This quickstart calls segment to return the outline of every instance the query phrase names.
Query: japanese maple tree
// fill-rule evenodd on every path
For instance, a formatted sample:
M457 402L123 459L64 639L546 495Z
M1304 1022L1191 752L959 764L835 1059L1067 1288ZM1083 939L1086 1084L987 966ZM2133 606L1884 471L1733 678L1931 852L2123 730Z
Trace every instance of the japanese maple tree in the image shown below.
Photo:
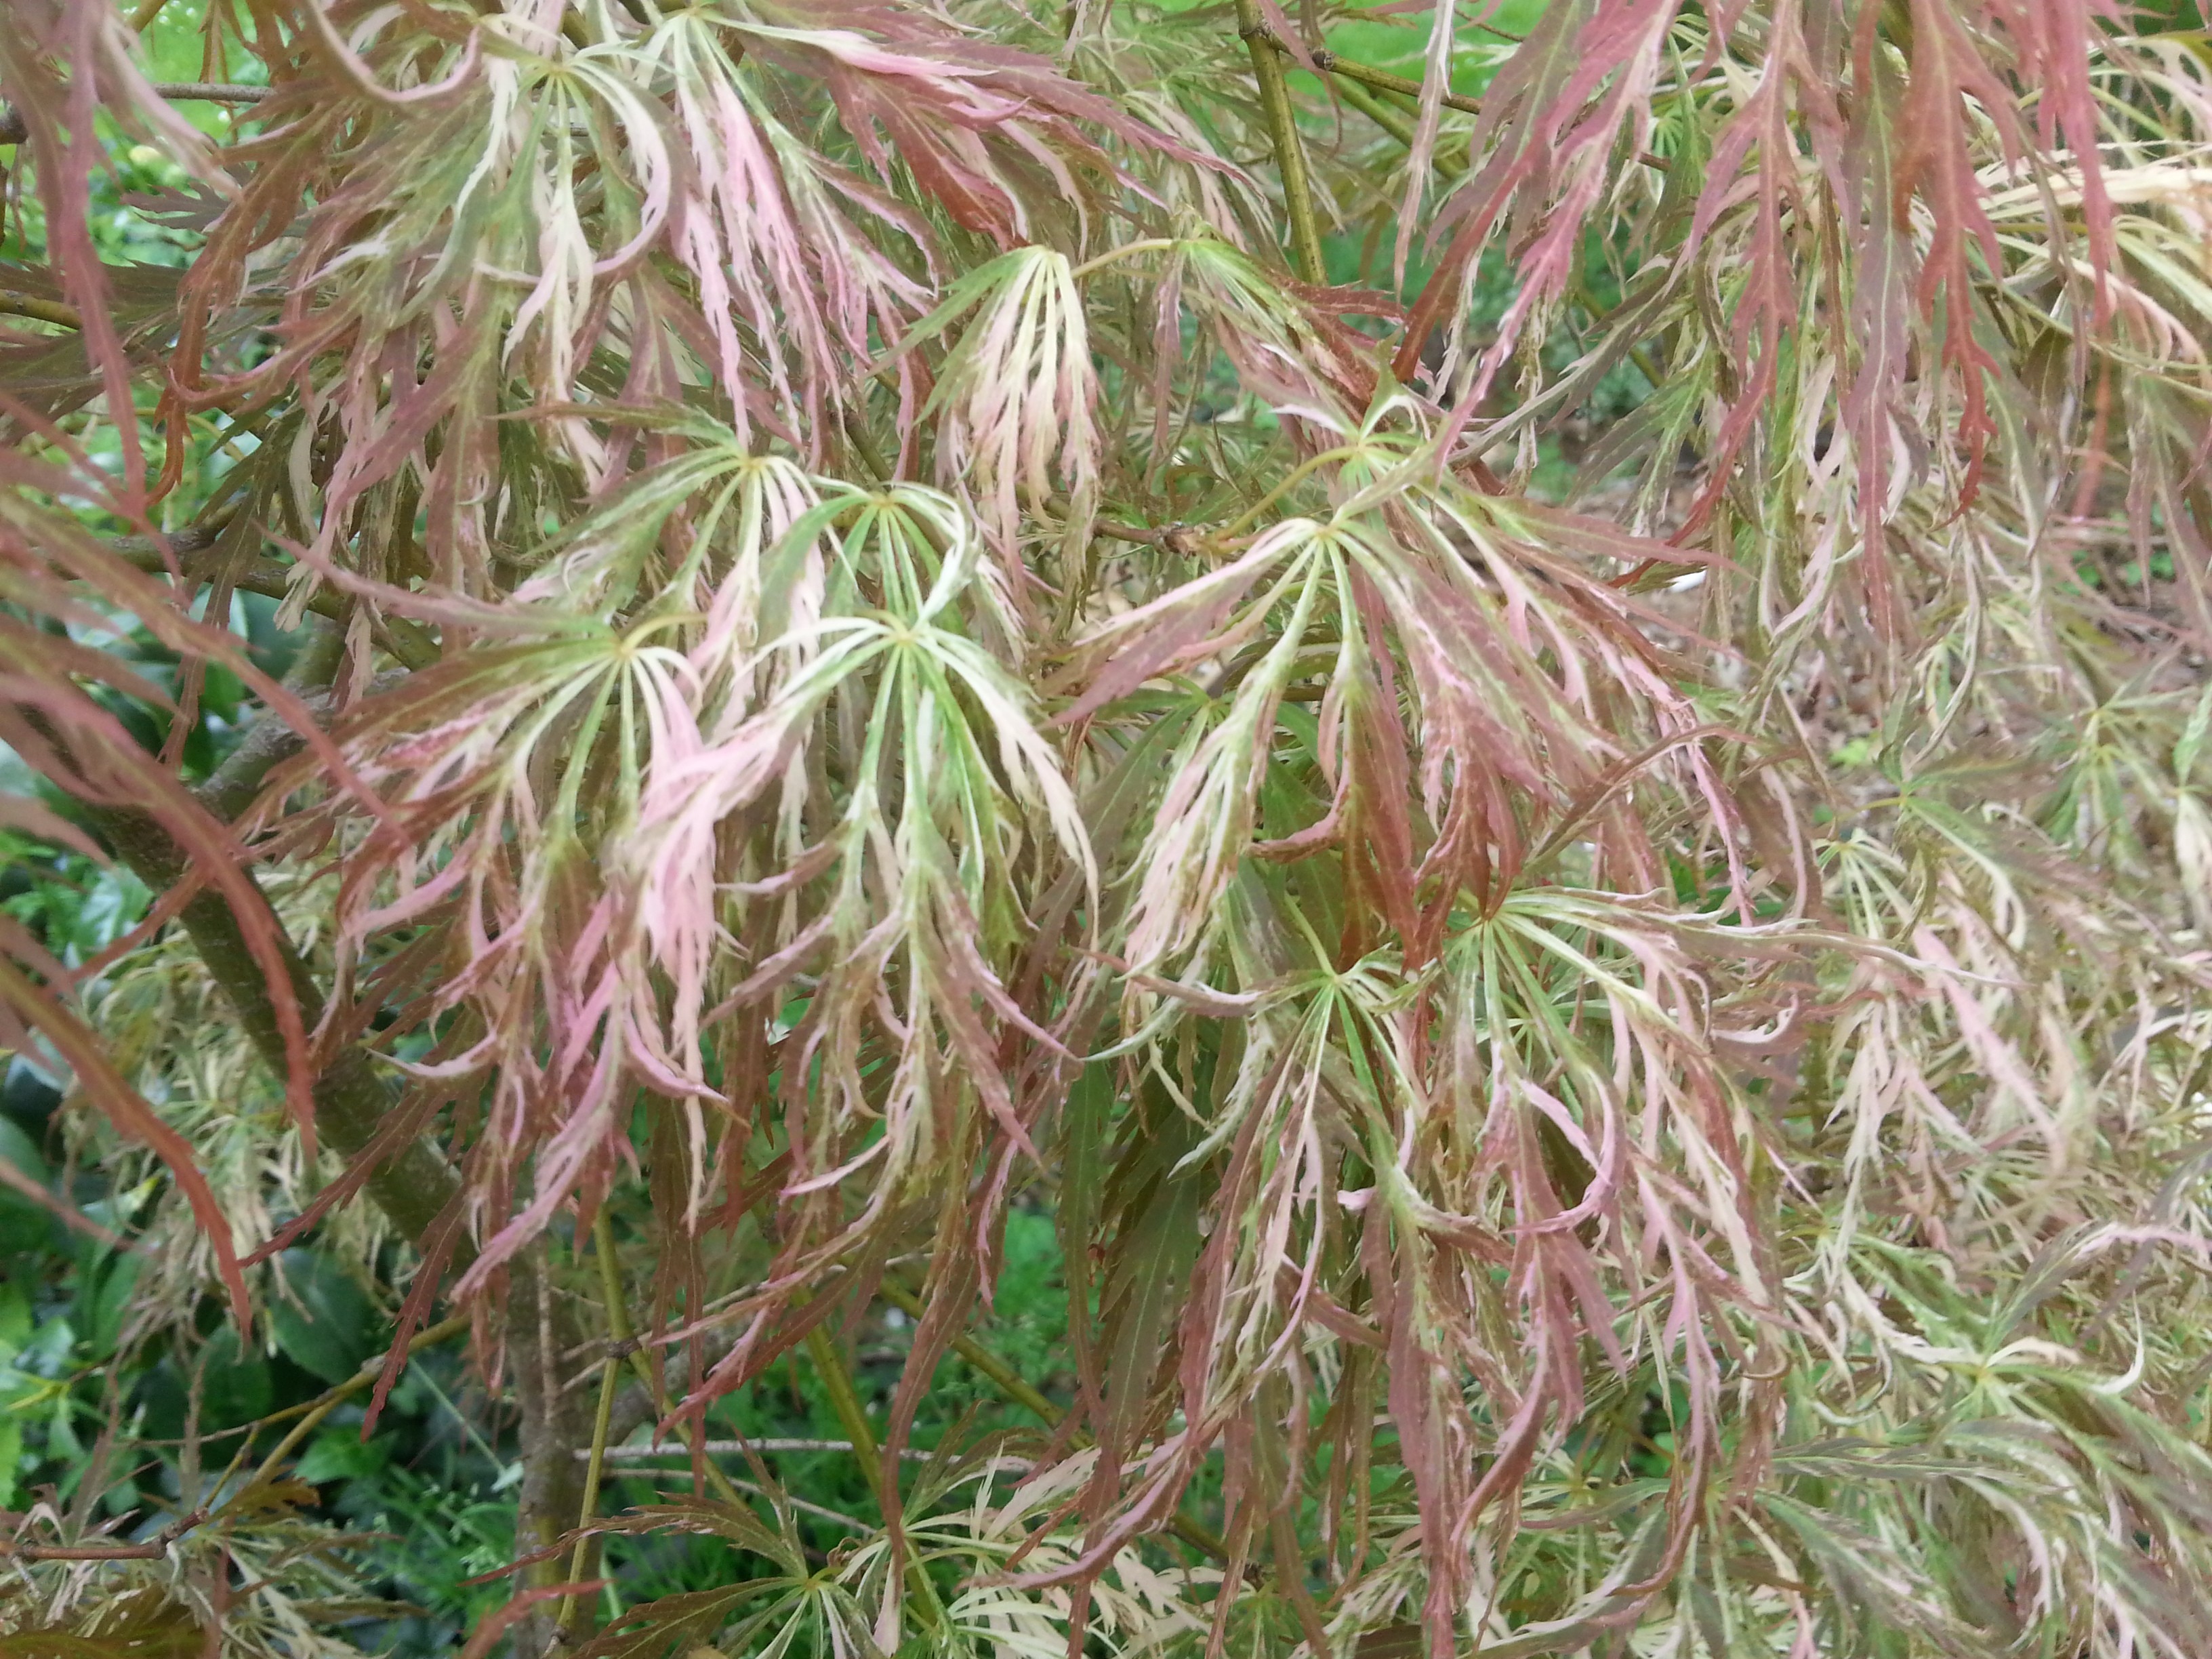
M88 961L0 915L0 1041L65 1077L82 1155L142 1170L140 1339L265 1340L286 1249L404 1248L388 1354L331 1396L380 1403L414 1348L457 1334L520 1425L513 1598L470 1645L613 1656L806 1652L2188 1656L2212 1626L2212 1218L2205 1206L2212 1042L2211 51L2198 18L2075 0L1553 0L1518 7L973 0L212 0L200 84L160 82L139 33L163 5L11 0L0 47L12 155L0 349L0 737L43 781L0 799L0 828L136 875L152 908ZM251 1552L298 1495L273 1426L152 1540L119 1546L36 1514L15 1547L40 1593L0 1605L0 1653L157 1629L273 1653L332 1640ZM605 1501L619 1442L704 1443L710 1410L791 1361L820 1379L872 1494L825 1559L771 1462L697 1451L653 1505ZM1050 1376L995 1357L993 1299L1014 1209L1056 1228L1070 1350ZM755 1565L726 1582L609 1610L601 1553L641 1534L717 1535ZM909 1440L955 1352L1024 1413L1015 1428ZM124 262L94 233L128 147L162 182L124 201L175 258ZM896 1385L871 1400L847 1349L892 1309L908 1322ZM231 625L240 594L274 599L285 667Z

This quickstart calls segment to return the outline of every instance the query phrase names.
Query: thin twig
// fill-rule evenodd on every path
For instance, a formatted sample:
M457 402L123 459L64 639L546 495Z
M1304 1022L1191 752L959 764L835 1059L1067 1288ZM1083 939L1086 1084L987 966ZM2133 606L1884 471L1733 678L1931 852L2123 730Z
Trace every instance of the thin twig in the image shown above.
M620 1374L613 1344L603 1372L591 1446L586 1450L587 1464L576 1540L568 1577L572 1583L582 1582L592 1544L588 1528L596 1516L607 1449L613 1402ZM611 1212L603 1203L598 1210L593 1226L593 1248L599 1261L604 1298L611 1329L622 1302L622 1290L616 1266ZM574 1594L562 1596L553 1624L556 1631L568 1631L575 1607Z
M99 1544L26 1544L0 1538L0 1557L37 1561L100 1561L162 1559L178 1539L208 1518L207 1510L196 1510L168 1523L152 1540L128 1545Z
M1317 68L1334 76L1417 100L1423 94L1423 82L1345 58L1326 49L1314 49L1307 54ZM1444 106L1471 113L1480 113L1481 105L1476 99L1446 92L1439 100ZM1258 36L1281 55L1290 56L1289 48L1262 24Z
M262 101L273 94L274 88L252 84L205 82L155 83L153 90L166 101L205 101L231 103L253 103Z
M234 83L198 82L155 84L151 89L165 101L203 101L228 103L255 103L270 97L274 89L270 87ZM18 110L0 107L0 145L26 143L30 134L27 120Z
M800 1511L806 1512L842 1525L862 1535L872 1533L878 1529L860 1519L793 1496L787 1492L773 1492L752 1482L738 1480L732 1483L741 1492L764 1498L772 1504L781 1503Z
M714 1455L752 1452L854 1452L858 1449L851 1440L801 1437L769 1437L749 1440L711 1440L700 1443L696 1448L678 1444L660 1446L610 1446L603 1453L607 1460L629 1462L670 1456L688 1456L694 1449ZM901 1451L902 1460L927 1462L938 1454L927 1449L908 1447ZM574 1455L580 1462L591 1456L591 1448L578 1447Z
M1063 1414L1057 1407L1006 1363L963 1333L953 1336L951 1345L957 1353L1010 1398L1039 1418L1048 1426L1057 1426ZM919 1323L926 1311L919 1297L886 1276L878 1285L879 1294Z

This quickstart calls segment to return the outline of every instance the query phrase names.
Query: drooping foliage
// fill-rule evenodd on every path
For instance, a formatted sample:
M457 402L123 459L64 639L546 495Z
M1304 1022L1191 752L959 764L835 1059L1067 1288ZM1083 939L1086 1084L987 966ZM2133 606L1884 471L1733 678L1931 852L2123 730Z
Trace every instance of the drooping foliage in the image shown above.
M2212 1053L2212 56L2198 19L2071 0L1548 0L1519 9L1085 0L218 0L204 16L208 86L158 86L130 15L88 0L14 0L0 43L15 149L0 380L0 738L37 773L0 828L136 873L152 901L137 931L87 960L0 916L0 1041L69 1079L81 1144L154 1183L137 1242L161 1259L134 1329L202 1340L204 1291L251 1342L287 1304L267 1263L305 1238L364 1261L397 1237L412 1265L380 1401L416 1336L456 1313L523 1419L516 1599L473 1642L593 1653L958 1650L2185 1656L2212 1625L2206 1081ZM639 1437L683 1442L798 1354L821 1371L872 1495L826 1568L765 1463L617 1516L598 1504L611 1401L632 1389ZM905 1454L949 1356L986 1365L1009 1213L1044 1210L1057 1228L1070 1352L1026 1432ZM746 1572L607 1614L586 1578L604 1534L719 1537ZM902 1371L872 1422L837 1345L887 1299L916 1316ZM174 264L118 261L91 206L127 145L167 182L129 201ZM225 623L243 593L278 599L289 672ZM196 1621L232 1619L226 1574L178 1566ZM212 684L242 712L196 756ZM135 628L161 672L106 647Z

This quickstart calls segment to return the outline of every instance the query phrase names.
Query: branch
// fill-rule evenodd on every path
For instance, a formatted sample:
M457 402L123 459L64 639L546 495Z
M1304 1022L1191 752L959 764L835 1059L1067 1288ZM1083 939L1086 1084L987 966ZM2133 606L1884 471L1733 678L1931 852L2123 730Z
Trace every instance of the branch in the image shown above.
M231 580L234 589L282 600L289 592L291 568L270 559L257 559L250 567L234 574ZM143 543L143 538L132 538L113 544L119 553L136 568L155 574L166 574L167 566L160 553ZM306 609L335 621L343 622L349 610L343 595L327 588L310 599ZM188 547L181 538L171 538L179 553L199 550Z
M259 1058L282 1077L289 1061L275 1001L231 902L215 889L203 887L177 915L216 985L231 1002ZM330 1056L313 1087L318 1130L343 1156L356 1156L371 1142L392 1104L392 1093L366 1049L349 1042ZM435 1148L419 1138L379 1167L366 1183L370 1197L410 1240L421 1240L459 1189L459 1176ZM187 878L190 861L159 823L142 811L94 807L88 814L126 865L156 894ZM275 932L305 1027L312 1031L321 1018L325 1001L306 963L280 923Z
M283 720L265 711L249 726L238 744L205 781L191 790L214 817L227 823L237 818L259 793L270 772L305 747L306 738ZM328 691L302 696L304 707L320 721L336 709L335 699ZM380 677L370 684L372 693L404 677L404 670Z
M607 1461L642 1461L664 1457L690 1456L693 1451L713 1455L746 1453L834 1452L850 1453L859 1449L851 1440L798 1437L765 1437L750 1440L706 1440L690 1447L679 1443L655 1446L607 1446L601 1454ZM902 1449L900 1455L903 1461L926 1463L939 1455L933 1450L912 1447ZM593 1454L592 1447L578 1447L574 1455L579 1462L588 1461Z
M1112 539L1158 547L1178 556L1189 557L1203 554L1219 558L1237 549L1216 542L1208 530L1181 521L1154 528L1124 525L1103 519L1094 521L1094 532Z
M1315 49L1308 54L1316 67L1334 76L1417 100L1423 94L1423 82L1344 58L1325 49ZM1444 106L1472 113L1480 113L1482 106L1476 99L1446 92L1439 100ZM1256 36L1247 34L1247 40L1263 40L1277 52L1290 56L1288 48L1262 23Z
M100 1561L157 1559L165 1557L173 1542L208 1518L209 1512L203 1508L180 1516L165 1526L155 1538L141 1543L124 1545L105 1544L24 1544L10 1540L0 1540L0 1557L27 1560Z
M601 1380L592 1443L586 1452L587 1462L576 1540L568 1578L573 1583L582 1583L595 1542L590 1529L596 1516L609 1440L610 1425L621 1371L616 1346L634 1352L636 1344L627 1334L613 1338ZM593 1241L610 1329L627 1326L610 1212L604 1201L598 1207L593 1227ZM562 1597L552 1623L556 1632L569 1632L576 1601L573 1594Z
M159 97L170 101L205 101L231 103L256 103L270 96L274 88L264 86L215 82L186 82L179 83L157 83L151 88ZM21 112L11 107L0 107L0 144L17 144L27 141L30 134L27 121Z
M376 617L392 654L410 669L426 666L438 659L439 647L427 629L404 617L385 614ZM230 576L233 588L281 600L289 596L294 568L267 558L257 558L251 565ZM166 574L169 568L159 547L147 538L130 537L113 539L110 547L136 568L155 574ZM179 556L213 547L226 526L221 523L210 526L197 526L170 534L166 539ZM343 623L350 614L350 599L326 584L307 600L306 610ZM4 300L0 300L0 312L7 309Z
M1411 150L1414 139L1414 130L1401 112L1357 82L1350 80L1340 80L1336 88L1338 94L1347 104L1365 116L1402 147Z
M76 308L61 302L25 295L13 290L0 290L0 315L21 316L64 327L81 329L82 325L82 315ZM13 117L11 112L0 112L0 125Z
M1309 173L1280 60L1283 49L1261 21L1255 0L1237 0L1238 32L1248 46L1283 184L1297 265L1306 282L1318 285L1327 281Z

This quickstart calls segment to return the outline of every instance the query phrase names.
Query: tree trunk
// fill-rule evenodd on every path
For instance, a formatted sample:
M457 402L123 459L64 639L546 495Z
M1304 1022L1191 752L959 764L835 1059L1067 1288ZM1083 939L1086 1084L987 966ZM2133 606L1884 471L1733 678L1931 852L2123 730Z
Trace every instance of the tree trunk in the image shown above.
M515 1549L518 1560L546 1552L518 1575L519 1589L540 1588L565 1581L569 1562L554 1546L578 1521L585 1478L574 1449L588 1442L591 1423L589 1389L563 1390L562 1358L584 1340L573 1309L554 1295L542 1251L518 1255L508 1267L505 1365L518 1409L521 1462ZM194 896L178 918L265 1062L282 1077L288 1061L275 1001L229 902L211 889ZM351 1044L334 1055L313 1084L315 1121L319 1134L343 1155L355 1157L369 1143L395 1102L367 1053ZM419 1138L385 1161L366 1184L367 1193L403 1234L417 1244L460 1190L460 1178L434 1145ZM90 816L122 859L152 891L161 892L185 877L188 863L165 830L143 813L94 808ZM514 1627L510 1650L515 1659L538 1659L554 1644L557 1602L537 1606ZM303 1021L311 1029L320 1017L324 1000L306 964L278 926L277 936ZM471 1242L464 1237L449 1265L464 1268L475 1254ZM592 1607L580 1601L574 1628L588 1629Z

